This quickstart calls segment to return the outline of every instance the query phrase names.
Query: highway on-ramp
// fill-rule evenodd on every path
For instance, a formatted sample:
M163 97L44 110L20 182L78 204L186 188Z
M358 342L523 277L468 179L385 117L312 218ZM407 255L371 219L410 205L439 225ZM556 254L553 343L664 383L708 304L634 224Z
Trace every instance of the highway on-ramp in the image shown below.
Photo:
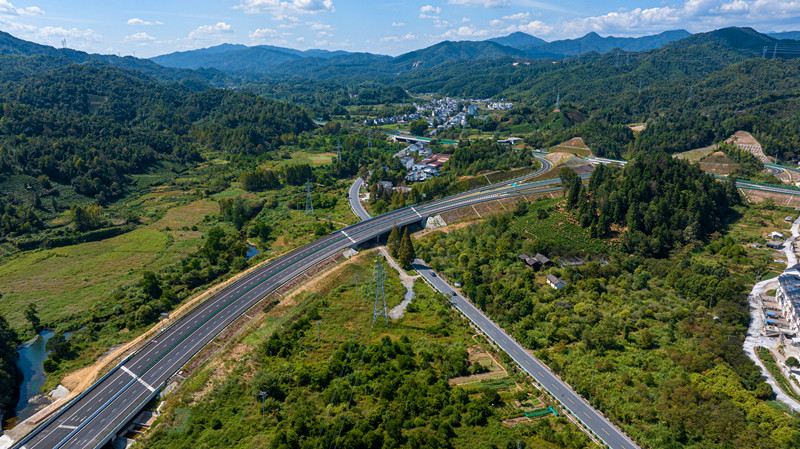
M106 443L152 399L175 373L202 348L234 321L276 289L328 259L341 255L345 250L389 232L394 225L402 226L422 221L431 215L484 202L528 194L534 191L551 191L560 189L557 179L517 185L516 183L490 186L450 197L397 210L342 229L288 253L268 263L237 280L164 329L85 392L61 408L55 415L12 446L21 449L97 448Z

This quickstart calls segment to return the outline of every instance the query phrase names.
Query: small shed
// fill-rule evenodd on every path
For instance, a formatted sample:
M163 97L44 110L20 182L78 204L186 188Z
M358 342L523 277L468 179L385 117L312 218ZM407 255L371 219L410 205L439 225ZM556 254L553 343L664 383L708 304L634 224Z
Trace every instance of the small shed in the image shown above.
M784 239L784 234L780 232L774 231L771 234L771 238L775 240L780 239Z
M791 222L793 221L793 217L791 216L786 216L784 219L785 222Z
M784 246L782 241L773 240L766 243L766 247L772 249L780 249Z
M556 289L560 289L564 288L567 284L566 281L560 279L553 275L549 274L546 277L546 281L552 288Z

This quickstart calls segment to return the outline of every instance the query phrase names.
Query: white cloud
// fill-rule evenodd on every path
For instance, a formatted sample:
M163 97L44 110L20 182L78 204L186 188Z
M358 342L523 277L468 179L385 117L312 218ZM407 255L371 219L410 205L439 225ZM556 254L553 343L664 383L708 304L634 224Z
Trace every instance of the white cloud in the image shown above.
M527 33L535 36L544 35L548 35L552 33L554 28L539 20L534 20L536 21L531 21L526 24L514 25L506 29L507 32L514 32L519 31Z
M433 23L435 28L449 28L453 26L449 22L445 20L435 19Z
M402 27L406 26L406 23L404 22L394 22L390 25L393 27Z
M416 40L419 38L414 34L410 32L404 35L400 36L394 36L396 35L388 36L384 37L379 40L382 42L394 42L411 41Z
M204 39L220 37L221 35L233 33L231 25L224 22L219 22L214 25L204 25L197 28L188 34L189 39Z
M62 40L66 40L68 47L79 49L88 49L96 51L97 44L103 42L103 37L91 29L82 30L77 28L68 29L61 27L46 26L41 28L31 25L10 21L4 18L0 14L0 24L3 30L23 39L57 47L62 47Z
M163 23L159 21L148 21L138 18L132 18L125 22L129 25L141 25L145 26L154 25L163 25Z
M503 25L504 22L502 20L498 19L494 19L489 22L490 26L495 27Z
M431 5L425 5L421 7L419 12L422 14L440 14L441 12L441 8L437 6L435 7Z
M11 3L7 0L0 0L0 15L9 16L30 16L43 15L44 11L36 6L32 6L21 8L17 8Z
M649 8L622 9L601 15L571 19L560 23L546 23L539 20L528 20L517 14L503 17L506 21L518 17L525 22L509 26L505 31L521 31L539 36L558 38L581 36L591 31L607 35L638 35L663 31L678 28L684 28L692 30L707 30L730 26L740 26L744 24L760 29L774 29L776 23L797 24L800 20L800 0L686 0L681 3ZM491 21L492 26L502 25Z
M461 21L459 22L463 23L467 23L471 21L472 20L468 17L462 17Z
M326 37L331 37L335 36L331 33L326 31L321 31L317 33L317 37L321 37L319 38Z
M503 20L514 21L522 21L529 20L530 18L530 13L528 12L520 12L515 14L504 16L502 18Z
M330 30L332 29L331 25L321 23L317 22L306 22L306 25L310 26L311 29L315 31L324 30Z
M718 9L722 12L740 12L749 10L749 6L746 1L740 0L735 0L733 2L721 5Z
M301 36L302 37L297 37L296 40L298 42L304 42L305 40L305 38Z
M125 35L124 41L135 41L142 42L155 40L155 38L144 32L141 32L126 36Z
M506 7L510 6L509 0L448 0L448 4L455 5L473 7L482 7L489 8L502 7Z
M442 37L446 39L461 38L478 37L482 37L488 35L490 31L486 30L478 29L471 25L463 26L456 29L452 29L443 34Z
M248 36L253 44L261 44L284 45L288 43L283 37L287 35L286 33L282 33L270 28L260 28L255 30L248 32Z
M240 9L249 14L254 14L267 12L277 16L283 16L289 14L312 14L324 12L334 12L333 0L240 0L240 4L233 8Z

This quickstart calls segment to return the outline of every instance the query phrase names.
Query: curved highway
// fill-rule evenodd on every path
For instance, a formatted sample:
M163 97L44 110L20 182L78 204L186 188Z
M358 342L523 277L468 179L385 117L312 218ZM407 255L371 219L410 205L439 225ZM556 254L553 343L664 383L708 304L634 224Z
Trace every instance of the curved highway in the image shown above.
M200 350L229 325L273 291L306 271L354 246L388 232L395 225L404 226L442 212L488 201L523 195L537 189L556 189L557 179L517 185L513 184L494 185L446 198L394 211L345 228L295 250L255 270L222 290L152 338L140 349L78 397L66 405L54 416L12 447L20 449L98 448L108 441L153 398L173 375Z

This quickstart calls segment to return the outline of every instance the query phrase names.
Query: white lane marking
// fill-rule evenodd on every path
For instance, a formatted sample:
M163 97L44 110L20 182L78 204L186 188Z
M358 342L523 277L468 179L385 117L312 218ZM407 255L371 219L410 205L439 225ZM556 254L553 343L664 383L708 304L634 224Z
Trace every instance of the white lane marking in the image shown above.
M343 230L341 232L347 237L355 244L357 242Z
M148 384L142 379L131 371L126 367L121 365L121 369L133 377L139 382L152 392L154 392L156 388L154 388Z
M60 428L68 429L72 430L76 430L77 428L77 426L73 426L61 424L57 426Z
M412 205L411 210L414 212L421 218L422 218L422 216Z

